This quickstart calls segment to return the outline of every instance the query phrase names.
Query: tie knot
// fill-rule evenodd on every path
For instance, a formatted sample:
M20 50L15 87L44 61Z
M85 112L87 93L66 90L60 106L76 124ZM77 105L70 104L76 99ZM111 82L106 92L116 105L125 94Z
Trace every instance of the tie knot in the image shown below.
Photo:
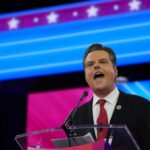
M100 106L104 106L104 105L106 101L105 99L100 99L99 102Z

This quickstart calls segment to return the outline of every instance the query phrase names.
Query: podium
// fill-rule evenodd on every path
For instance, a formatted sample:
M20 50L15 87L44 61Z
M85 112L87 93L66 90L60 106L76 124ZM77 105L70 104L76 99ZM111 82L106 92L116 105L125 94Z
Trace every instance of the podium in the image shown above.
M67 129L69 131L69 135L61 128L56 128L41 130L23 134L16 135L15 139L17 143L21 150L140 150L140 149L137 143L128 129L126 125L109 125L105 126L93 125L79 125L77 126L72 126ZM101 131L107 128L108 130L106 139L103 139L97 140L95 134L97 130Z

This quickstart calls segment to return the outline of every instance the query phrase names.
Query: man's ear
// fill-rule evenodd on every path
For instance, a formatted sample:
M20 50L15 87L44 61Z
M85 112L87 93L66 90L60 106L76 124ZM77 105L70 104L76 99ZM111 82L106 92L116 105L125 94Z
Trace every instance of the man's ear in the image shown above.
M116 66L114 66L114 71L117 78L118 75L118 70Z

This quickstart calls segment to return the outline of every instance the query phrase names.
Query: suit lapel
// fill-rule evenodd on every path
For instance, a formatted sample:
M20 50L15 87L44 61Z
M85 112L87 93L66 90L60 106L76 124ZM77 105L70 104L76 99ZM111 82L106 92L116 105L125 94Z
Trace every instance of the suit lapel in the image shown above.
M84 112L85 116L87 116L89 116L87 118L85 117L86 119L86 125L93 125L94 124L93 117L92 104L93 100L90 100L87 104L84 110L85 110L85 114ZM96 140L96 136L94 130L95 129L88 129L88 132L90 132L95 140Z
M93 99L92 101L91 99L87 105L85 113L85 116L87 116L87 123L90 124L94 124L93 117L92 104Z
M127 98L125 93L124 93L120 91L120 94L116 105L115 108L114 112L110 121L110 124L120 124L123 122L121 121L123 118L125 109L127 108L127 103L126 98Z

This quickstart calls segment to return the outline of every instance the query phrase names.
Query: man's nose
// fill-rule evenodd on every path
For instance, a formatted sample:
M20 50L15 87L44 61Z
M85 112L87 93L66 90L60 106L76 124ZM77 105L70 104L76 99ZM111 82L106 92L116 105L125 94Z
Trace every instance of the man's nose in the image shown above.
M99 69L100 67L100 66L97 62L94 66L95 69Z

